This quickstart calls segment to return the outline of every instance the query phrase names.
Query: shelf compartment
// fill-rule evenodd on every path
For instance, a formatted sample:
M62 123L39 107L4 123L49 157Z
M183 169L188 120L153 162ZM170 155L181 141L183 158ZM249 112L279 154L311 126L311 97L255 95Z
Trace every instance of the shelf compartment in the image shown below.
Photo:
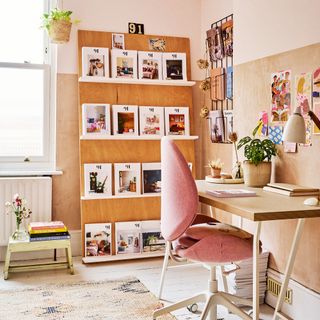
M139 136L129 135L81 135L79 140L161 140L162 136L153 136L143 135ZM174 136L169 136L171 139L176 140L195 140L199 139L199 136L188 136L178 135L176 136L172 135Z
M86 196L81 196L81 200L105 200L120 199L137 198L144 198L159 197L161 196L160 192L159 194L149 194L131 195L115 195L107 197Z

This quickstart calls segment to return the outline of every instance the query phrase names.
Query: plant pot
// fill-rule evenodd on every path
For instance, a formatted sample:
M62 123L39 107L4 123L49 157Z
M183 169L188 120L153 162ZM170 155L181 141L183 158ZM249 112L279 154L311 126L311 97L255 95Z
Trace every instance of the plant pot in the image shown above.
M244 182L246 186L253 187L262 187L266 185L270 182L271 174L271 162L262 162L257 165L254 164L248 161L244 161L243 164Z
M214 178L220 178L221 176L221 169L217 169L211 168L211 176Z
M70 21L60 20L54 20L50 23L49 32L48 32L52 43L60 44L68 42L70 38L70 35L72 23Z

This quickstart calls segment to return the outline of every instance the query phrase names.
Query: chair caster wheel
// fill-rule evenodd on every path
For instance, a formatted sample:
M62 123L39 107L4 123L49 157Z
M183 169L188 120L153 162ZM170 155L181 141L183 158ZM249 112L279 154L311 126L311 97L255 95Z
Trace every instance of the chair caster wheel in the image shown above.
M196 313L198 309L198 307L197 303L193 303L193 304L187 307L188 311L192 313Z

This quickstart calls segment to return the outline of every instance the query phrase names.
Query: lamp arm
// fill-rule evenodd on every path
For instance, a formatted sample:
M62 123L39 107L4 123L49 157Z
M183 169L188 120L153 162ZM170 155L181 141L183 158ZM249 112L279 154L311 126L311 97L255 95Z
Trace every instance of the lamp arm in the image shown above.
M320 131L320 119L316 116L314 112L310 110L308 113L308 114L315 124Z

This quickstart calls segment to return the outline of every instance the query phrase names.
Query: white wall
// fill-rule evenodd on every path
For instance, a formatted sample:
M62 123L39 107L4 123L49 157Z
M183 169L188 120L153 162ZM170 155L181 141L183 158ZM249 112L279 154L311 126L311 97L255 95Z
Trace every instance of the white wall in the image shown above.
M108 0L63 0L63 8L73 11L73 17L82 20L80 24L73 28L70 43L58 47L58 73L70 73L74 74L78 73L77 36L76 29L105 31L128 32L128 22L143 23L145 28L145 34L149 34L187 37L190 38L191 50L192 79L202 79L199 75L199 71L195 63L200 55L200 33L201 1L197 0L134 0L118 0L114 1Z
M307 0L303 1L299 0L270 0L266 1L252 0L233 0L235 29L234 30L234 64L239 64L271 55L276 54L319 42L320 38L319 20L320 4L320 0Z

